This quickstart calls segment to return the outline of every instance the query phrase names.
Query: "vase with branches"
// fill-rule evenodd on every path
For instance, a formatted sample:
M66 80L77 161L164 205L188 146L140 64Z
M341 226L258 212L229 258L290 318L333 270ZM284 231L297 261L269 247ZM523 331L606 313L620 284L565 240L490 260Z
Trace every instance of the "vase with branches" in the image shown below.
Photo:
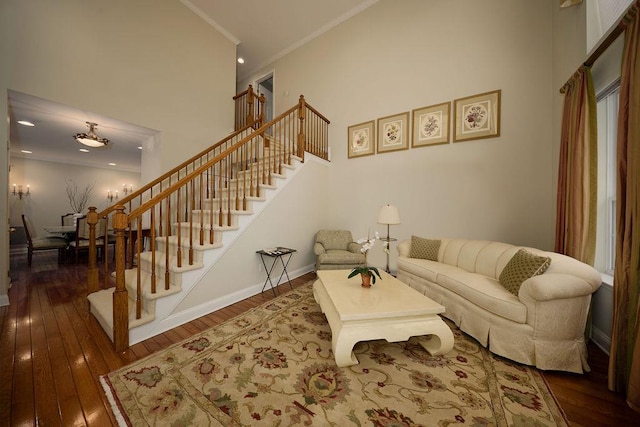
M66 181L66 194L68 198L71 207L74 213L82 213L85 209L91 198L95 183L88 184L81 188L79 188L76 182L70 179Z

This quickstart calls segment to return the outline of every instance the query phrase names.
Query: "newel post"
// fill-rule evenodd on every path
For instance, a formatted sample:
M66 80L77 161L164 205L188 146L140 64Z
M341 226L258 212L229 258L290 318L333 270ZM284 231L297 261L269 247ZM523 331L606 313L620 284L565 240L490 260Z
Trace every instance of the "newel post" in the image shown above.
M124 211L125 207L119 204L116 208L113 225L116 238L116 244L115 248L116 254L115 270L116 276L116 283L115 290L113 294L113 341L116 352L121 352L126 350L129 346L129 330L128 307L128 294L125 285L125 234L128 224L128 218Z
M303 163L304 161L305 142L304 123L306 111L306 103L303 95L300 95L298 109L299 126L298 141L298 155L302 160Z
M253 125L255 120L254 119L254 94L253 90L252 85L248 85L247 97L248 111L246 119L246 124L249 125L249 124Z
M87 214L86 218L89 229L89 252L87 280L87 290L88 294L98 291L100 289L99 285L97 261L96 227L98 220L97 207L89 207L89 211Z
M260 105L259 106L259 122L256 128L262 127L265 123L265 112L264 114L265 109L266 99L264 95L265 94L260 94L259 101Z

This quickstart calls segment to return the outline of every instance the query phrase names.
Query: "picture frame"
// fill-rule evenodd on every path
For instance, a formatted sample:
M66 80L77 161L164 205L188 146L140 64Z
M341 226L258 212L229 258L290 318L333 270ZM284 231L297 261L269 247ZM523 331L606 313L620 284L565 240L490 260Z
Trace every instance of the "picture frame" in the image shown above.
M459 142L486 138L499 137L500 133L501 90L496 90L454 100L454 142Z
M450 142L450 135L449 131L450 127L449 118L450 118L451 102L442 103L412 110L413 135L411 148L415 148L434 145L447 144Z
M348 127L348 158L358 157L375 154L375 124L374 120L369 121L354 125Z
M411 132L409 128L409 111L377 119L377 152L382 153L408 149L411 136Z

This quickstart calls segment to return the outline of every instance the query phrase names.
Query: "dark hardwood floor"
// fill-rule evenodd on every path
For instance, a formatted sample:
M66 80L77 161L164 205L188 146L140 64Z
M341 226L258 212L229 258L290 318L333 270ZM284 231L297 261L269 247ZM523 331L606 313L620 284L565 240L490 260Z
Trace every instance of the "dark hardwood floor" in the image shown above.
M0 381L0 426L48 426L117 425L99 382L99 376L119 368L227 320L272 298L272 292L265 292L134 345L124 353L114 353L110 342L94 318L87 313L86 291L86 267L82 264L58 265L56 251L35 253L32 268L27 267L26 255L12 255L10 267L13 284L9 292L10 306L0 308L0 365L2 369ZM545 377L573 426L618 426L637 425L640 415L628 408L622 396L607 390L607 355L593 345L589 345L591 372L583 375L552 372L545 373ZM295 288L315 278L313 272L292 280ZM281 292L288 290L288 285L281 285Z

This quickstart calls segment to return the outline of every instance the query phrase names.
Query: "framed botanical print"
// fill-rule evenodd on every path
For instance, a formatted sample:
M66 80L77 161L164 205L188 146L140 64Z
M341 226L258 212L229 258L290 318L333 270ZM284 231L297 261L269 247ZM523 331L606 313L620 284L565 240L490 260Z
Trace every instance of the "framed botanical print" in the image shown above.
M420 108L413 110L413 129L412 148L433 145L444 144L448 144L450 140L449 131L450 102L439 104Z
M377 152L380 153L408 149L409 147L409 141L411 137L411 133L409 129L409 111L406 112L378 119L377 134Z
M369 121L348 127L348 158L356 157L375 154L375 147L374 143L375 139L375 129L374 120Z
M500 112L501 90L493 91L454 100L455 127L454 125L454 142L458 142L477 139L495 137L500 136Z

